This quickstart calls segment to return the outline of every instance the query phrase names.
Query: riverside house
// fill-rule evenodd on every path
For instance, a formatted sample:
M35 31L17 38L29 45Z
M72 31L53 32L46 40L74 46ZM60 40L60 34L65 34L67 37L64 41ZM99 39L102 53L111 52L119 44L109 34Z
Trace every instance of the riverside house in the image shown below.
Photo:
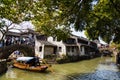
M69 56L91 56L97 54L98 48L97 49L97 44L95 42L87 40L88 39L83 38L78 36L72 35L65 41L58 41L57 38L53 37L49 36L51 37L48 37L44 35L38 35L40 36L36 36L35 43L35 51L36 55L37 55L42 58L44 58L45 55L49 55L56 54L58 56L64 56L62 55Z
M56 48L58 47L47 40L48 37L44 35L36 35L35 40L35 54L42 59L47 55L57 54L56 53Z

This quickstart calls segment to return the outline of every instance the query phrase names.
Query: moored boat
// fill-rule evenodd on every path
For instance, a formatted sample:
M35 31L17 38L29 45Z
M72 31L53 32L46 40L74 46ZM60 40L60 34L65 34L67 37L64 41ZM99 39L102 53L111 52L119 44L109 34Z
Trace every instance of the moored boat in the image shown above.
M14 61L13 66L14 67L25 70L36 71L41 72L42 70L42 72L46 70L49 66L44 64L40 64L38 61L37 63L35 57L20 57L18 58Z

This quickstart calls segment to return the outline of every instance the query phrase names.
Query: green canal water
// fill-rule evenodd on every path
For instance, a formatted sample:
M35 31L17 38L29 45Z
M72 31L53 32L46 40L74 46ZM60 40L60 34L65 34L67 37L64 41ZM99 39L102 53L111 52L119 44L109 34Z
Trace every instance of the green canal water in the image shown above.
M64 64L54 64L53 63L52 68L54 72L50 72L48 69L46 72L42 73L27 71L22 70L14 68L9 68L7 72L4 74L0 76L0 80L120 80L120 73L118 68L115 64L114 59L113 57L101 57L97 58L89 60L85 60L77 62Z

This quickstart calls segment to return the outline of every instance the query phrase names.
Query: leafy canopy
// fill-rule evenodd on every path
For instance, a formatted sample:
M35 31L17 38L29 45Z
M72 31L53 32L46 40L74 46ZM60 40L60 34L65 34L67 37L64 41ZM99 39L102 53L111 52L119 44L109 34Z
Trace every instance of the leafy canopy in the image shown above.
M19 23L23 21L30 20L32 21L35 26L37 31L44 34L51 35L55 37L58 36L58 39L66 38L71 33L70 29L70 25L73 24L76 31L80 31L85 30L88 38L94 40L99 38L97 37L100 37L105 41L108 43L112 40L117 43L119 43L120 41L120 37L118 33L119 33L120 29L120 6L120 1L118 0L0 0L0 18L5 18L13 22L14 23Z

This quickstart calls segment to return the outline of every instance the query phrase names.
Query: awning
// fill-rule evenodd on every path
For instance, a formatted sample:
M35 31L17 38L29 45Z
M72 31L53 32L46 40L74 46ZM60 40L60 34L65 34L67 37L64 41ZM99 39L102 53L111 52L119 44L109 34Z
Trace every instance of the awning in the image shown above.
M34 59L34 57L19 57L18 56L17 61L28 61Z

